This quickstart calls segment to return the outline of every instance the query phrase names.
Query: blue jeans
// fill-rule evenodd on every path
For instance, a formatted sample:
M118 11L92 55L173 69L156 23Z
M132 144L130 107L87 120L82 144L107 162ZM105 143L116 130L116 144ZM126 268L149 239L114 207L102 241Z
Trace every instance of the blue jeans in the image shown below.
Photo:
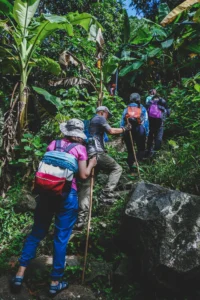
M58 197L48 197L45 195L41 195L36 208L34 218L34 222L32 230L30 234L27 238L23 248L21 257L19 260L21 266L27 267L31 259L33 259L36 255L36 250L39 243L47 234L53 217L55 215L54 245L53 264L53 268L51 274L52 280L59 280L63 276L65 264L65 258L68 241L72 231L73 226L77 220L78 210L78 203L77 190L71 189L69 193L66 197L56 196Z

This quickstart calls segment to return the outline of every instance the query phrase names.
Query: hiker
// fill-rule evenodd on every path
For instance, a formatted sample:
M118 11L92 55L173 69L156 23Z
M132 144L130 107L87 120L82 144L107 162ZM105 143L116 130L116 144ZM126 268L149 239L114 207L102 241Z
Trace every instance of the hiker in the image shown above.
M166 118L170 115L170 111L165 100L164 99L159 97L159 95L155 95L152 99L148 104L148 108L149 124L149 134L147 144L147 156L152 156L153 152L153 150L156 151L160 150L163 136L164 128L164 122ZM154 144L154 149L153 146L153 142Z
M51 195L45 191L40 193L35 212L33 228L30 234L27 238L24 245L21 256L19 260L20 266L16 274L13 278L11 284L12 289L19 292L23 281L25 271L31 259L35 257L37 247L40 241L47 235L53 216L55 216L53 267L51 274L51 281L49 293L52 297L68 287L68 283L61 280L64 273L66 249L73 227L76 222L78 213L78 203L76 179L74 177L69 186L68 191L56 196ZM60 129L64 136L63 140L56 141L52 141L48 147L45 155L49 153L52 155L59 150L61 155L69 153L69 157L76 159L79 177L85 179L90 175L91 171L97 162L95 157L91 158L87 164L88 157L86 148L83 144L86 137L84 133L84 126L83 122L77 119L72 119L64 123L60 124ZM49 165L49 169L54 168L56 174L59 176L59 167L55 167L55 165Z
M147 96L146 100L146 104L147 106L152 99L154 95L155 96L157 93L156 89L152 89L150 90L149 91L149 96Z
M115 96L116 92L116 84L112 83L114 84L111 84L110 91L110 96Z
M127 108L123 111L121 122L121 126L125 126L125 125L128 121L132 126L131 132L133 140L136 144L137 148L137 160L140 161L144 158L145 152L145 148L146 136L147 138L149 132L149 128L148 115L145 107L140 103L141 99L140 95L137 93L132 93L130 96L130 103L129 103ZM123 134L125 143L127 148L128 154L127 162L130 170L130 173L134 173L134 168L135 160L134 156L132 143L130 137L130 133L126 132Z
M96 110L96 115L90 120L89 131L90 137L88 145L88 153L89 157L97 154L97 165L95 168L95 177L100 170L104 171L108 174L108 178L106 186L102 190L101 195L99 200L103 203L113 203L112 199L115 195L113 192L117 185L121 175L122 171L122 167L111 157L107 154L105 149L104 142L104 134L105 132L109 134L114 135L120 134L127 131L131 129L131 125L125 125L120 128L113 128L108 124L107 119L112 116L111 112L109 110L106 106L99 106ZM85 224L87 220L88 216L90 196L90 178L79 183L81 186L79 190L79 211L78 222L76 225L77 228L81 229Z

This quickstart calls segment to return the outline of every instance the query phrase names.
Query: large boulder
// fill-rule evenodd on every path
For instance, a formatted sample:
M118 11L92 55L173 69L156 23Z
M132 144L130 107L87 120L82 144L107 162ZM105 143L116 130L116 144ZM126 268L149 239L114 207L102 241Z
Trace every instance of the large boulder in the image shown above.
M151 183L140 182L133 192L127 205L121 233L120 241L127 253L133 257L134 262L133 269L137 270L139 276L148 280L148 282L164 287L176 289L193 288L198 287L200 279L200 197L172 190Z

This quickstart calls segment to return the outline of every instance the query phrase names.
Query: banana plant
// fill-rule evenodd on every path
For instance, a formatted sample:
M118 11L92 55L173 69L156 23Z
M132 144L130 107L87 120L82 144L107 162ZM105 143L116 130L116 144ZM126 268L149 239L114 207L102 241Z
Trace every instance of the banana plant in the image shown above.
M161 25L164 26L165 26L170 23L174 20L175 20L178 15L179 15L184 11L188 9L195 4L200 3L200 0L187 0L180 4L176 7L162 20ZM195 21L199 22L199 16L200 12L198 9L198 13L195 15L194 20ZM196 20L195 18L196 16Z
M15 0L13 6L6 0L0 0L0 14L4 15L6 19L0 21L0 28L7 32L8 42L12 41L10 45L0 44L0 58L6 54L7 58L14 66L20 74L19 83L19 126L22 131L27 121L27 109L29 96L28 79L32 69L38 62L34 58L36 51L43 41L51 34L58 30L63 30L70 36L74 36L73 28L75 25L79 25L87 31L89 31L92 24L100 25L94 18L94 17L87 13L68 13L67 15L63 16L47 14L43 14L36 18L34 16L41 0Z

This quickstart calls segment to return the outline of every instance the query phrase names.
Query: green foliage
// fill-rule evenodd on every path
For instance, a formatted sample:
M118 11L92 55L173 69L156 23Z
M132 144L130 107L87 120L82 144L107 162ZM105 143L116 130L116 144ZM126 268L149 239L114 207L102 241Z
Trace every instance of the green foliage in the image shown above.
M32 88L38 93L44 96L45 100L46 100L53 104L58 109L62 107L63 107L62 103L60 98L52 95L45 90L41 88L35 87Z
M168 102L172 112L170 117L166 123L168 139L170 137L165 148L152 164L143 167L145 168L144 178L149 181L158 183L179 190L196 194L199 194L200 190L200 186L199 181L200 167L199 163L200 159L200 142L199 133L200 127L199 120L200 116L199 101L199 92L195 90L195 87L198 83L200 78L199 73L192 78L183 80L184 86L182 89L177 88L173 88L168 98Z
M131 1L132 6L139 12L143 14L144 16L154 20L161 9L160 6L164 6L168 5L170 9L170 10L174 8L179 4L183 2L183 0L169 0L153 1L153 2L150 0L133 0L135 1Z
M37 59L36 60L36 66L40 68L42 68L40 69L46 72L57 76L58 75L61 73L61 68L59 64L54 60L50 58L42 56L41 56Z
M0 238L1 242L0 249L0 273L2 274L11 267L7 264L11 257L19 256L23 243L26 234L24 230L28 226L32 223L32 213L27 212L25 213L16 213L14 209L14 205L17 205L18 201L20 200L19 195L21 195L22 187L22 180L18 174L16 174L15 179L15 184L8 190L6 199L0 198Z
M43 142L40 136L31 134L32 133L24 133L22 137L20 146L16 146L15 148L16 152L16 159L11 161L10 164L16 167L20 167L21 171L25 169L26 174L28 177L31 173L31 180L37 168L38 164L39 161L46 151L47 145L47 144Z

